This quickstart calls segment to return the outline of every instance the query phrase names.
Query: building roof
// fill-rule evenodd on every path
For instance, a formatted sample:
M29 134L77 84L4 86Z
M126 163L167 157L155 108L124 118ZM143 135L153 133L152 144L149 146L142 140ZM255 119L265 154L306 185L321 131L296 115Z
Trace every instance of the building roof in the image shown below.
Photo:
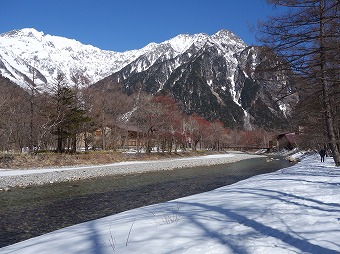
M277 137L278 140L284 138L285 138L291 143L296 143L297 135L294 133L282 133L284 134L279 134Z

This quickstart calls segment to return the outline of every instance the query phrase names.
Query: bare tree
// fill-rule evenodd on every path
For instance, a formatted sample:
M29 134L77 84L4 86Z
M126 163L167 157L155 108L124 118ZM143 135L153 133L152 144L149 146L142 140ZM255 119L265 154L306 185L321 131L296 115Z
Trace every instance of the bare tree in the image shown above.
M208 143L212 140L210 140L210 136L211 132L210 131L211 123L206 120L203 118L195 114L193 114L187 118L184 124L184 131L189 138L190 146L193 150L197 149L198 144L200 144L200 149L203 149L205 146L212 145Z
M36 97L39 91L38 90L36 83L36 72L35 65L38 57L34 57L34 62L32 67L31 65L29 70L32 75L32 79L27 81L29 97L30 109L30 114L29 143L29 148L30 152L33 152L36 146L38 145L36 127Z
M223 124L224 123L216 121L218 122L213 122L210 126L210 139L212 144L212 148L215 150L220 151L223 147L224 135L225 137L226 130L223 126Z
M1 116L0 121L0 149L8 151L20 151L24 147L28 146L27 132L29 134L29 110L29 104L27 98L27 92L18 86L12 83L9 79L5 78L0 75L0 112Z
M93 119L92 126L96 129L101 129L101 140L100 145L103 150L108 149L115 149L117 145L116 142L119 136L119 132L117 128L118 123L125 122L130 115L133 110L133 98L121 92L118 87L114 87L109 90L103 91L90 87L88 87L83 93L83 97L89 106L89 116Z
M339 85L337 79L334 78L334 63L338 71L339 64L339 58L330 60L327 56L334 55L339 56L339 44L340 34L338 29L340 17L339 13L340 9L340 2L337 0L267 0L271 4L286 8L287 13L274 17L270 17L268 21L260 24L259 29L262 36L261 41L279 55L282 60L277 66L277 68L286 68L293 71L299 87L300 94L308 95L313 94L321 94L322 107L319 112L323 112L324 124L321 128L325 129L327 142L337 166L340 166L339 137L339 133L337 133L336 121L333 102L333 87Z
M164 119L162 119L162 109L161 104L154 101L154 96L143 93L139 93L136 99L135 107L131 115L130 122L136 125L145 135L145 144L146 152L149 153L151 152L152 148L155 144L155 142L157 135L164 124Z

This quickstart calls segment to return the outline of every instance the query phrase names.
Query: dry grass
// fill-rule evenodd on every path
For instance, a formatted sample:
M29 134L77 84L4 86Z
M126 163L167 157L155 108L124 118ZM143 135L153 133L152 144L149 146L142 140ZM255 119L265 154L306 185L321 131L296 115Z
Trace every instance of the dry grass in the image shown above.
M70 154L47 153L29 154L0 154L0 168L22 169L35 168L68 166L81 165L91 165L106 164L123 161L146 160L157 160L169 158L175 158L210 154L206 151L194 151L179 153L171 153L131 154L116 152L99 152L93 152Z

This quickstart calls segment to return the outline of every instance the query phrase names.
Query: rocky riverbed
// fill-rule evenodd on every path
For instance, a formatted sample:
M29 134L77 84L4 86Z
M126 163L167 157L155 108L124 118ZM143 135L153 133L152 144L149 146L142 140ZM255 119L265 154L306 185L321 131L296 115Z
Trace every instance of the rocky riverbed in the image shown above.
M273 172L284 167L288 167L293 164L279 156L268 157L239 154L232 156L226 154L188 159L130 163L101 166L96 167L91 174L85 170L89 179L74 181L67 181L51 184L28 186L24 188L18 188L14 187L7 191L0 192L1 205L0 210L0 248L8 245L65 227L129 210L136 208L208 191L243 180L255 175ZM38 174L34 171L26 171L26 177L37 177L48 180L55 174L70 174L74 177L84 173L84 166L81 170L77 168L44 169ZM7 176L1 176L0 178L12 177L13 183L22 182L23 172L7 171ZM103 177L95 177L95 173L98 169L102 175L102 169L112 170L110 174ZM60 170L55 172L43 172L49 170Z
M154 171L170 170L182 168L187 168L203 166L209 166L236 162L241 160L259 157L260 155L241 153L224 153L226 154L221 154L175 159L171 159L152 161L134 161L114 163L113 164L86 166L50 168L19 170L0 170L0 191L7 191L14 187L26 187L32 185L40 185L61 182L66 182L112 175L121 175L147 172Z

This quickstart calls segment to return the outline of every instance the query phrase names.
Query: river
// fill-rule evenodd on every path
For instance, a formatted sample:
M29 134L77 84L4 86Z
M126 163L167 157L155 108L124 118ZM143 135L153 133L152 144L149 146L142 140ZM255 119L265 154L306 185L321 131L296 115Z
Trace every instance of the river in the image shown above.
M51 184L40 186L33 186L25 188L13 188L7 192L0 192L0 247L2 247L65 227L87 221L96 219L142 206L163 202L186 196L208 191L237 182L255 175L273 172L293 164L280 157L270 157L276 159L269 159L265 157L249 159L233 163L204 167L187 168L181 169L134 174L122 176L109 176L93 179Z

